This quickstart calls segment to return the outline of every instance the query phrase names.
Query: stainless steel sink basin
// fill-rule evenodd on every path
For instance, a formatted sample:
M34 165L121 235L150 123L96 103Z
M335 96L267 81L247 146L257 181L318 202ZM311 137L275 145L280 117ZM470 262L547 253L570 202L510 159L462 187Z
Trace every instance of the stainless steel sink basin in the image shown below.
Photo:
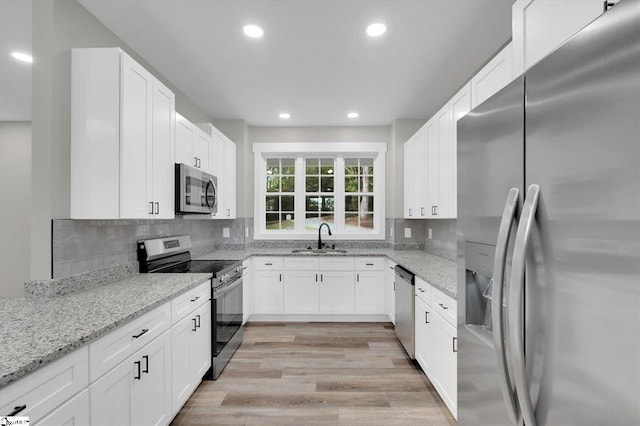
M347 253L347 251L342 249L296 249L292 250L293 255L294 254L332 254L330 253L342 254Z

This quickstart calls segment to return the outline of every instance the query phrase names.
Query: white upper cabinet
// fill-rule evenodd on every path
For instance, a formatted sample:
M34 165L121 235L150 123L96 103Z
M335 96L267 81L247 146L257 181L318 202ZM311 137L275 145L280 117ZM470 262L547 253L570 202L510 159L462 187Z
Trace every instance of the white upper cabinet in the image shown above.
M204 131L181 115L176 113L176 146L175 163L181 163L199 169L210 174L212 170L210 162L210 152L211 137Z
M210 169L209 173L213 174L217 179L217 194L218 198L217 209L217 213L211 215L213 219L235 219L237 214L236 211L236 144L225 135L209 123L197 124L202 129L210 136L211 140L209 148L209 159Z
M404 218L408 219L415 218L416 206L416 197L415 193L416 189L416 177L415 179L416 170L415 151L416 141L418 138L418 133L404 143L404 160L403 164L404 182L404 210L403 212ZM424 133L423 129L420 130Z
M519 75L557 48L585 26L604 12L603 0L518 0L513 4L512 13L513 57L513 68L514 76Z
M457 218L457 121L468 113L471 109L471 94L470 83L467 83L452 99L449 104L451 111L451 119L450 138L452 144L446 154L450 156L450 160L445 162L450 167L442 172L446 176L450 176L449 181L450 187L442 190L448 191L452 198L448 200L451 206L450 217Z
M512 43L509 43L486 64L471 80L471 92L472 108L474 108L483 102L511 82L514 76L513 71L513 60Z
M71 137L70 206L71 219L174 218L173 169L175 138L175 96L170 90L119 48L72 49L71 106Z

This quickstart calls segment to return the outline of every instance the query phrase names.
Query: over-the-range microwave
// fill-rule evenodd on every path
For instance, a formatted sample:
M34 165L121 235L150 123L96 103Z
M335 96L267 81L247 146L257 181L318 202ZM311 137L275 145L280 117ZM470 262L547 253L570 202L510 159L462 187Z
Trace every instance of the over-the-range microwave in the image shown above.
M176 214L213 214L217 213L217 177L181 163L175 163L175 210Z

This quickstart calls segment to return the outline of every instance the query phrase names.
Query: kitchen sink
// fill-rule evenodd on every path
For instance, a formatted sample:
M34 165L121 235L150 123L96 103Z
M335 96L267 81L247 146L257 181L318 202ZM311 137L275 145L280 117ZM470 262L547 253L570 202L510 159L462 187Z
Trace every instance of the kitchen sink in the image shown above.
M293 255L294 254L327 254L336 253L343 254L347 253L347 251L342 249L296 249L292 250Z

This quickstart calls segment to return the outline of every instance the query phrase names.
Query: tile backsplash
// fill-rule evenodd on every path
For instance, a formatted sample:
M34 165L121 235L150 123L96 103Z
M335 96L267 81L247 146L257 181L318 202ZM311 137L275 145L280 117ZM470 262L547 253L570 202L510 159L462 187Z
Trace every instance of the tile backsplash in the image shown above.
M425 220L426 224L425 229L426 233L425 246L425 250L429 253L455 261L456 259L456 223L457 223L456 219L435 219L433 220ZM428 230L430 227L432 231L432 238L428 239Z

